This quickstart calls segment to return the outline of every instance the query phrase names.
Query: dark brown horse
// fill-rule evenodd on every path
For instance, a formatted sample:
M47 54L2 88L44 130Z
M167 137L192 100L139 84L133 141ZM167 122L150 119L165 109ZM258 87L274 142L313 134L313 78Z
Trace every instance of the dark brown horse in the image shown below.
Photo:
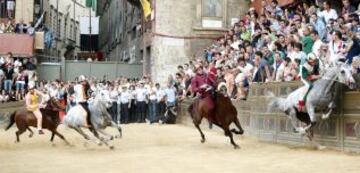
M244 132L239 121L237 117L237 111L231 101L229 97L225 97L224 94L219 92L220 93L216 93L215 100L215 106L214 111L215 113L213 118L209 118L208 108L207 97L212 97L210 93L205 93L202 99L198 98L189 106L188 110L193 120L195 127L199 130L201 137L201 142L204 143L205 141L205 136L200 128L200 125L203 118L207 119L212 123L218 126L224 130L226 136L230 138L231 143L235 149L240 148L234 141L232 132L236 134L243 134ZM239 130L234 129L230 130L229 127L233 122Z
M64 137L64 136L57 131L57 128L60 123L59 112L65 110L65 107L60 104L56 99L52 98L47 102L47 103L46 107L44 109L40 109L41 112L43 116L42 127L45 129L47 129L52 132L52 135L50 140L52 143L55 135L56 135L66 142L68 145L69 143ZM29 137L33 137L33 132L30 128L30 126L37 127L37 120L33 113L26 110L26 108L25 107L16 111L10 116L10 120L9 124L6 128L5 130L8 130L15 122L19 131L16 131L16 142L20 142L19 136L27 130L31 132L30 133Z

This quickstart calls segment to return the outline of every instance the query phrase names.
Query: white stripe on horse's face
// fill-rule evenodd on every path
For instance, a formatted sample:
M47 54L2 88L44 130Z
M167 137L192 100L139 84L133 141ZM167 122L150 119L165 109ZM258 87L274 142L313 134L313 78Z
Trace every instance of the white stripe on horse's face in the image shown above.
M353 77L351 67L349 66L350 65L342 64L340 68L339 75L338 73L338 78L339 82L340 82L346 85L351 89L353 89L353 87L355 83L355 81Z

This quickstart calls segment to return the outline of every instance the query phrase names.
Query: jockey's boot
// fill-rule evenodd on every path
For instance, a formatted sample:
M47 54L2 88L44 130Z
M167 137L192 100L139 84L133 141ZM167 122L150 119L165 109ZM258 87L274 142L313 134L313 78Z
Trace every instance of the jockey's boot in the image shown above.
M38 132L39 132L39 135L41 135L45 134L41 128Z
M301 112L302 112L305 106L305 101L301 100L299 100L298 105L298 111Z

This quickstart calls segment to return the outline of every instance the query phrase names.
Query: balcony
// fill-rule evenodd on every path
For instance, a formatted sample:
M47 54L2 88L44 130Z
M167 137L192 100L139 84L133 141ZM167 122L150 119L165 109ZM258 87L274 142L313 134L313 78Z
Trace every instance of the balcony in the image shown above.
M16 57L31 57L33 56L34 46L34 37L30 36L26 34L0 34L0 55L5 55L9 52L10 52Z

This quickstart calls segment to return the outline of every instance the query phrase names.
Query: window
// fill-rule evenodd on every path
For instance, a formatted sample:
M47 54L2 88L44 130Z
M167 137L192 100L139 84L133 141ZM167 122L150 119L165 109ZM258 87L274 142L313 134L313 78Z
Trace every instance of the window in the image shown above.
M225 16L226 9L226 5L227 1L225 0L201 0L201 11L202 17L201 19L202 27L207 28L221 28L225 27L224 25L226 22L226 14Z
M69 34L70 32L69 37L71 40L75 40L73 38L74 33L73 30L73 25L71 21L70 24L70 31Z
M59 15L59 19L57 25L57 33L60 40L62 35L61 32L61 23L62 21Z
M202 13L204 17L222 17L223 15L223 0L202 0L203 4L202 5L203 8Z

